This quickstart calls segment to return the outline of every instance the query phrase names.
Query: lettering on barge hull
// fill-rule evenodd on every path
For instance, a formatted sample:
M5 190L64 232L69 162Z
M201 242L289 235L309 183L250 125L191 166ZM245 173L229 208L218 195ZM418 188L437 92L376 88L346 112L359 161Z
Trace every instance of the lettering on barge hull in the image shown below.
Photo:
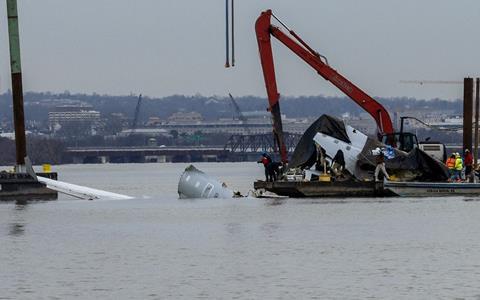
M426 189L427 193L456 193L455 189Z

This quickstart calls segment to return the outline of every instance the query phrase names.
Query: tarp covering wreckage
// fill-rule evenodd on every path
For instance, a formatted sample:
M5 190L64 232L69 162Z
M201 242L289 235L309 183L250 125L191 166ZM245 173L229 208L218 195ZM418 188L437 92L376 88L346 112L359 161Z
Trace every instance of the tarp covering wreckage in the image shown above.
M373 180L373 172L376 166L375 154L375 149L388 149L392 153L388 153L389 158L385 162L388 173L401 181L441 182L448 180L448 171L444 164L428 155L428 154L417 148L407 153L390 147L376 140L369 137L352 127L344 124L344 122L331 116L323 115L314 122L306 131L299 142L293 154L289 167L291 169L299 169L303 170L310 169L318 160L318 156L317 149L320 147L324 149L328 158L332 159L339 149L343 151L345 159L345 169L356 179L360 181Z

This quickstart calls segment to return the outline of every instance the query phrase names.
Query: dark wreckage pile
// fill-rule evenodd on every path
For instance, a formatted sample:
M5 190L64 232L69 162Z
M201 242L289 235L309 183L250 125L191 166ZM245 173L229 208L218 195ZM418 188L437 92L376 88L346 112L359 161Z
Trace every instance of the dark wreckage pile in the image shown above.
M373 180L376 166L376 158L382 150L385 154L385 166L390 178L400 181L443 182L448 180L448 170L444 164L418 148L414 149L408 153L388 146L362 133L350 126L345 125L343 121L329 115L321 115L305 132L299 142L292 156L287 174L303 172L314 169L323 174L324 166L319 165L323 162L327 164L332 161L338 151L342 151L345 159L345 170L350 180L365 181Z

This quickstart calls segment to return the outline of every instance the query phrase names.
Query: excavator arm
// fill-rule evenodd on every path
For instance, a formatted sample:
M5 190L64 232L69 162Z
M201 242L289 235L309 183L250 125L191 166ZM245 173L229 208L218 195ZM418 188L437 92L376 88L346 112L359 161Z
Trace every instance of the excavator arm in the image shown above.
M261 62L269 103L269 110L272 114L273 118L273 132L280 151L282 162L287 163L288 159L286 147L284 142L281 115L279 101L280 95L277 89L274 63L271 42L272 35L314 69L325 79L329 81L359 105L373 117L377 125L380 134L385 135L394 134L394 128L390 116L384 107L374 99L368 95L322 60L322 56L315 51L307 44L293 31L288 29L290 35L286 34L277 27L271 24L271 17L274 15L270 9L260 14L255 26Z

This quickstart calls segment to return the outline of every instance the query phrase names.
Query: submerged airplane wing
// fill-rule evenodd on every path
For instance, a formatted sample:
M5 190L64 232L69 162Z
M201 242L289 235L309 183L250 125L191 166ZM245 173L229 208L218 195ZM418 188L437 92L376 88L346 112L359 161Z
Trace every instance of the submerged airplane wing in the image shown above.
M91 188L54 180L37 175L34 170L31 161L28 156L25 159L25 165L27 173L33 178L46 185L49 189L81 199L90 200L98 199L117 200L126 200L134 198L129 196Z
M125 195L109 192L77 185L54 180L39 176L37 176L38 181L42 183L46 184L47 188L81 199L90 200L98 199L117 200L123 200L134 199L132 197Z

